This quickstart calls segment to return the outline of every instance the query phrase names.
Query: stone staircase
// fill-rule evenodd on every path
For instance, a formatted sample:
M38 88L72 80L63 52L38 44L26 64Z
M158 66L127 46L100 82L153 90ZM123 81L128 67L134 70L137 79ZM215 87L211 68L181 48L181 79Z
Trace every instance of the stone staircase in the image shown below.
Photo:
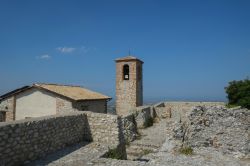
M139 132L141 135L140 139L138 139L132 142L126 147L127 157L128 160L133 160L146 161L143 156L144 156L151 153L157 153L160 148L162 144L165 140L166 136L166 120L161 120L157 123L154 123L153 126L150 127L145 129L140 129Z

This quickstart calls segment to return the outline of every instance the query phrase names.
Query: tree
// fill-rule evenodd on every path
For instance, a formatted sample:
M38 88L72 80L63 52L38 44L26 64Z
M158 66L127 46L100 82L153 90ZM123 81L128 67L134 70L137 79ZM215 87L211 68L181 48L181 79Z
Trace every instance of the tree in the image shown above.
M236 105L244 107L250 109L250 81L248 77L247 79L238 81L232 81L228 83L230 84L226 87L225 88L227 94L228 102L229 105Z

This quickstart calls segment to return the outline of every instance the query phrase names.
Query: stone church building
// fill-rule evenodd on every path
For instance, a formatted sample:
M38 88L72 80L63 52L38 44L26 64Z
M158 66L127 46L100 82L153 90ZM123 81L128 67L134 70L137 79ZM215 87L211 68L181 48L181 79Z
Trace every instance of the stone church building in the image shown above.
M73 111L91 111L99 113L107 113L107 103L111 98L102 94L95 92L89 90L79 86L72 86L52 84L34 84L31 86L26 86L8 93L0 97L0 121L9 121L43 116L52 115ZM143 61L133 56L127 56L125 57L116 59L116 114L122 116L129 114L131 110L143 105Z
M52 84L34 84L31 86L26 86L15 90L1 96L0 99L0 121L8 121L17 120L36 117L59 114L64 112L77 111L85 111L87 110L100 113L107 113L107 103L111 98L102 94L89 90L79 86L72 86Z

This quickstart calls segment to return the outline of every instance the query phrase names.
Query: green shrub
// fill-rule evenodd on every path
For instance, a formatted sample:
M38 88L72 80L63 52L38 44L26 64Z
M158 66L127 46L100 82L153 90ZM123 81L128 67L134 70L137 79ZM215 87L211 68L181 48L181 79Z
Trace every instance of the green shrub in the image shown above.
M149 127L153 125L154 121L152 117L149 118L145 120L147 121L144 122L144 126L145 128Z
M227 109L228 108L231 108L238 107L238 105L228 104L226 104Z
M153 152L153 150L152 150L147 149L143 150L143 155L146 155Z
M137 140L141 140L142 138L142 134L138 131L137 130L136 139Z
M103 156L106 158L118 159L119 160L123 159L123 154L122 156L121 152L116 149L109 149L108 152Z
M229 82L229 85L226 87L225 88L226 94L227 92L228 104L230 106L241 106L250 109L250 80L248 79L244 79L246 80L234 81Z
M193 153L193 149L192 148L188 146L183 146L185 147L180 148L179 152L182 154L187 155L192 155Z
M125 143L128 147L129 146L131 141L127 138L125 138Z

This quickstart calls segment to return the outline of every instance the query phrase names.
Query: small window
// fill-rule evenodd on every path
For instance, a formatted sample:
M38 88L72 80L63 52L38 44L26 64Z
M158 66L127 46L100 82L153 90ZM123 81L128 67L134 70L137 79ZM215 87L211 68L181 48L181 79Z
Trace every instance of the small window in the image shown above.
M89 106L87 105L82 105L81 107L81 111L88 111L89 110Z
M129 80L129 64L128 66L127 64L123 66L123 79L125 80Z

